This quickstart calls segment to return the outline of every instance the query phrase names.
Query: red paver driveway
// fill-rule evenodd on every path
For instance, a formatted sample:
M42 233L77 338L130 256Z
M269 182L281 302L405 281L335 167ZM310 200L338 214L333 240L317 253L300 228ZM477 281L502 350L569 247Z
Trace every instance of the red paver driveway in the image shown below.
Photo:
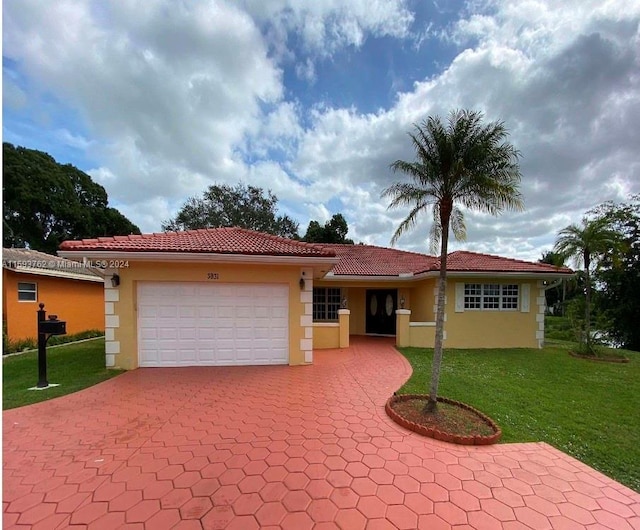
M48 402L4 412L3 528L134 528L154 530L163 528L248 529L256 528L427 529L453 528L500 529L593 528L623 530L640 529L640 495L545 444L509 444L486 447L461 447L423 438L399 427L387 418L382 405L410 374L410 367L388 340L356 339L347 351L317 351L313 367L276 367L139 369L86 390Z

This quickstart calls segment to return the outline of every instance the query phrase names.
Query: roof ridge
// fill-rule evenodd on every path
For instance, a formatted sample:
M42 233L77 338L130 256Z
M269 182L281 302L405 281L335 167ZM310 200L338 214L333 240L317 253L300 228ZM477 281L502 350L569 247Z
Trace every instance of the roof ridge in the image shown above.
M450 253L448 256L451 257L452 255L460 253L469 254L497 259L507 261L524 264L533 264L537 266L546 266L551 268L555 270L564 270L562 269L572 270L565 265L561 266L558 266L546 263L536 262L515 258L500 256L492 254L480 252L471 251L467 250L458 250Z
M434 258L438 260L439 256L435 256L431 254L427 254L408 250L400 249L393 247L388 247L363 243L352 244L344 243L317 243L314 245L325 246L355 247L364 247L391 251L396 252L401 252L403 253L421 257Z

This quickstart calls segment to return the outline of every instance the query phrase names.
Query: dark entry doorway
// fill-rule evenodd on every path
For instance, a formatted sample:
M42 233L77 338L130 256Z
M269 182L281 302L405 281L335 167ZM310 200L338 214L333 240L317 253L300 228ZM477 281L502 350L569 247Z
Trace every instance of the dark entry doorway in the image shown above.
M392 335L396 335L396 317L395 312L397 308L397 289L376 289L376 290L366 290L366 333L371 334Z

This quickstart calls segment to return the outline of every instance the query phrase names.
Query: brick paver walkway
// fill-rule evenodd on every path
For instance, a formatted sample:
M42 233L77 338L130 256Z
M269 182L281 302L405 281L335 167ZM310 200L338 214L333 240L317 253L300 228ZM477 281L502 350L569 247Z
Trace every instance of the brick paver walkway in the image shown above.
M468 448L438 442L410 433L390 421L382 410L385 401L411 373L409 365L388 340L356 339L348 351L317 351L313 367L276 367L139 369L76 394L4 413L3 528L132 528L154 530L166 528L243 529L423 529L559 529L582 528L622 530L640 529L640 495L546 444L511 444Z

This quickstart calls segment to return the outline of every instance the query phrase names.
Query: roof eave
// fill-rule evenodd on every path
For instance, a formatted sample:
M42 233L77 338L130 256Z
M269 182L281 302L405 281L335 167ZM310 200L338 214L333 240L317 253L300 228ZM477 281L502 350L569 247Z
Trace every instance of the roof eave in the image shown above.
M100 266L99 259L105 262L103 268L115 268L109 262L110 260L139 261L182 262L250 263L289 264L322 264L333 265L339 261L338 257L306 255L278 255L256 254L231 254L192 252L163 252L151 251L147 252L115 250L111 251L101 250L59 250L58 255L67 259L78 260L86 259L92 261L92 265Z
M447 271L447 277L477 277L481 278L488 277L503 277L529 279L540 279L557 278L570 277L574 275L574 272L549 271L471 271Z
M103 283L105 278L96 275L92 276L80 273L76 273L62 270L43 269L30 267L5 267L6 269L17 273L53 277L64 279L69 279L94 282Z

